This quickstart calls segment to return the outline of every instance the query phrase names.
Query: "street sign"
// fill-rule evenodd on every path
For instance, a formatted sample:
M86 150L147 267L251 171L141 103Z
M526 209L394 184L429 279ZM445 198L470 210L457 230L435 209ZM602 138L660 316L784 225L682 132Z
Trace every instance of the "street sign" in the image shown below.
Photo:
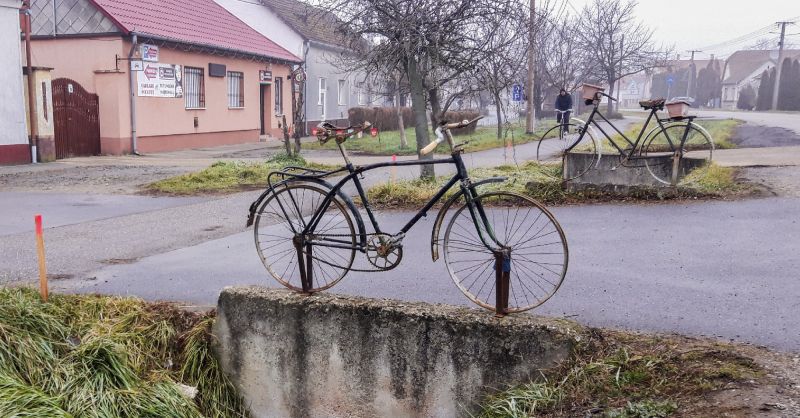
M522 86L518 84L514 84L512 87L512 100L516 102L520 102L523 101L523 90Z
M134 58L130 59L130 70L133 71L143 71L144 68L142 59L137 59Z
M669 75L666 80L666 83L669 85L667 86L672 86L674 83L674 77L671 75Z
M154 62L159 62L159 47L154 45L146 44L141 44L141 53L143 61Z

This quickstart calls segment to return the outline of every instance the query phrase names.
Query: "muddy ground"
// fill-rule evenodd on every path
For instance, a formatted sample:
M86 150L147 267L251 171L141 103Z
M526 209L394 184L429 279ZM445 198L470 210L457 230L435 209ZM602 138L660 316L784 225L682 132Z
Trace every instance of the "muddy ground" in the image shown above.
M800 135L789 129L750 124L744 124L739 126L730 141L735 144L740 148L756 148L771 147L794 146L800 146Z

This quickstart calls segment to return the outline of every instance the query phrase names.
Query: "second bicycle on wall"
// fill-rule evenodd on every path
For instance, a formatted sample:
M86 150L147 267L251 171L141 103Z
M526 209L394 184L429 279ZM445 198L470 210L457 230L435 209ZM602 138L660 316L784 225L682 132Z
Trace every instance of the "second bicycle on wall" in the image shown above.
M657 184L675 186L688 171L711 161L714 150L714 143L709 133L695 121L698 117L687 115L689 103L683 101L667 102L663 99L642 100L639 105L648 112L643 126L633 139L619 129L600 111L600 104L603 98L612 101L617 100L605 93L603 88L587 84L583 86L583 101L592 109L586 120L566 116L573 113L571 109L558 111L566 117L559 118L559 124L542 135L537 146L537 159L540 163L549 164L563 163L562 180L567 181L574 180L602 166L609 170L616 170L620 167L644 169ZM666 115L660 115L666 108Z

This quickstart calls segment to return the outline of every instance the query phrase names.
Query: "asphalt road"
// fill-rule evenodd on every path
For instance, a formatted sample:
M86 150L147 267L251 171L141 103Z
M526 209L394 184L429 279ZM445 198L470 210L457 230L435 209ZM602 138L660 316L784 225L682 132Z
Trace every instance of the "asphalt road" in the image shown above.
M655 205L598 205L552 209L566 231L570 247L570 269L564 285L553 298L533 313L574 319L588 325L708 336L764 345L781 350L800 351L800 274L800 220L800 199L774 198L733 202L707 202ZM268 277L255 252L251 230L118 265L100 268L82 278L57 282L56 287L64 291L93 292L140 296L152 300L179 300L204 305L214 305L220 288L230 285L278 285ZM470 304L449 279L442 261L432 263L428 246L433 215L416 226L406 238L404 262L394 271L377 274L351 273L331 291L371 297L382 297L438 303ZM393 211L380 216L384 230L396 231L411 214Z

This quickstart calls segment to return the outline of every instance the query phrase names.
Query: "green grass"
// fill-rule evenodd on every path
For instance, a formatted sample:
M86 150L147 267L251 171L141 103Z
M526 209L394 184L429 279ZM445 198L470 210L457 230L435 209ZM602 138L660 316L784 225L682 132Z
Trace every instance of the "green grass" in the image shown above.
M281 169L287 166L297 166L323 170L331 170L332 166L308 162L300 156L288 156L284 154L278 154L263 163L250 163L226 161L220 161L201 171L177 176L155 182L147 185L145 189L152 192L175 195L189 195L202 193L225 192L237 191L253 187L264 187L267 182L267 177L270 172Z
M243 417L249 414L231 383L219 370L219 366L209 347L211 319L189 314L165 305L151 305L137 299L93 296L73 296L51 295L49 303L42 303L37 293L27 288L0 289L0 417L172 417L176 418L209 417ZM192 400L179 388L178 383L196 387L200 393Z
M701 410L696 403L719 389L743 382L760 380L766 373L749 358L739 354L729 346L719 343L663 336L648 336L618 332L595 330L588 340L579 345L573 358L554 369L545 371L539 381L511 388L487 397L481 407L480 418L504 418L582 416L589 410L599 411L598 417L619 418L658 418L671 416L676 412L691 412L690 416L708 416L709 411Z
M501 183L492 183L480 186L480 192L505 190L520 193L546 204L566 204L593 201L616 200L659 200L667 198L692 197L723 197L745 191L746 187L736 182L734 168L720 167L712 163L707 166L699 168L683 179L675 193L664 193L657 189L642 188L629 196L612 194L599 190L568 191L563 188L559 179L561 171L560 165L545 165L532 162L527 162L518 167L509 165L471 170L469 175L473 181L491 177L506 177L508 181ZM372 205L381 208L418 208L423 206L450 178L442 175L433 181L417 179L383 183L370 188L366 194ZM448 191L447 197L458 191L458 187Z
M730 140L737 129L743 122L739 120L732 119L716 120L703 120L699 119L694 122L703 127L708 133L714 143L715 149L727 149L734 148L737 146ZM624 132L630 141L635 141L643 127L643 123L634 123ZM605 138L601 132L595 130L602 145L603 152L612 154L619 152L611 144L608 138ZM611 140L621 148L625 149L631 146L618 134L611 136ZM673 141L683 135L683 128L673 128L668 131L671 140ZM691 144L705 142L699 135L694 135L687 138L687 143L690 149ZM662 142L666 145L666 135L656 135L654 143ZM638 146L644 146L645 137ZM651 122L650 129L658 126ZM649 134L649 130L645 134Z
M456 143L468 142L465 147L465 152L474 152L506 146L511 143L518 145L537 140L546 130L555 125L554 121L537 121L537 128L533 135L526 135L524 127L516 124L503 130L503 139L497 139L497 126L485 127L480 127L472 134L461 135L454 137ZM407 128L406 135L409 146L401 149L400 131L392 131L380 132L377 138L366 135L360 139L356 138L347 139L346 146L347 150L372 155L416 155L416 136L414 128ZM337 149L334 140L323 145L316 141L302 144L304 149L318 149L333 150ZM447 148L446 144L442 144L440 150ZM432 132L429 138L436 139Z

